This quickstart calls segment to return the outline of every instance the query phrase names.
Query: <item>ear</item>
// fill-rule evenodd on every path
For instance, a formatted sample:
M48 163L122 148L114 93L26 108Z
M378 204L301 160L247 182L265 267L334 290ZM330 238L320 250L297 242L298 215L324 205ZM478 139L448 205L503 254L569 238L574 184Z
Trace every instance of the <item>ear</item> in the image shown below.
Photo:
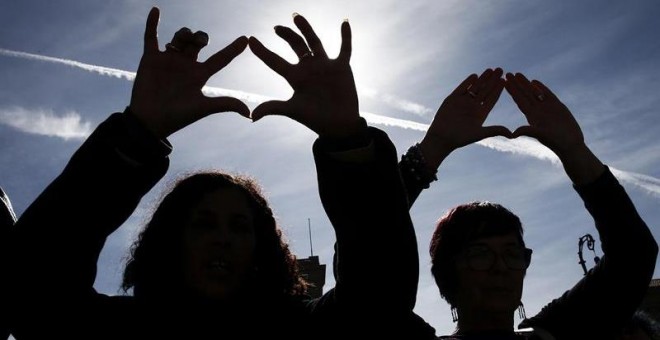
M531 263L531 259L533 251L532 249L526 248L525 251L525 260L527 264L527 269Z

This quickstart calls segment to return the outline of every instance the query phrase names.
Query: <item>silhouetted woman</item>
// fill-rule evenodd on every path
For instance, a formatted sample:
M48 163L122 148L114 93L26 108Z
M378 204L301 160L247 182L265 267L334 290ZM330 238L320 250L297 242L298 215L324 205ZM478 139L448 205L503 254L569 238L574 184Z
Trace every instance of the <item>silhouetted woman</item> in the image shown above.
M499 204L487 202L474 202L454 207L439 220L431 241L432 273L442 297L450 304L457 327L453 335L440 337L450 339L515 339L522 338L565 339L597 339L612 338L625 327L643 298L654 270L658 247L649 230L636 211L630 199L610 171L586 146L581 130L571 113L545 85L536 80L531 82L522 74L508 74L504 81L501 69L488 69L481 76L471 75L443 102L423 141L411 148L402 161L401 167L412 201L435 177L435 171L447 155L456 149L487 137L498 135L513 138L524 135L535 138L557 155L589 213L593 216L602 244L604 255L598 264L570 290L544 307L536 316L523 320L520 328L534 328L532 333L518 334L514 331L514 313L522 304L523 281L533 252L525 246L522 224L517 216ZM529 125L520 127L512 133L502 126L482 126L504 86L526 117Z
M82 145L62 172L24 213L12 236L14 254L13 267L12 326L17 340L36 338L124 339L128 338L299 339L380 336L396 328L410 333L421 329L425 338L434 331L413 313L418 277L418 257L415 237L393 145L384 132L367 126L360 116L350 64L350 24L342 23L342 49L337 59L329 59L307 20L298 15L293 20L305 38L280 25L276 32L290 44L299 57L299 64L290 64L252 38L249 42L252 51L270 67L287 78L295 93L289 101L265 102L255 109L253 119L276 113L288 115L320 135L313 147L321 199L337 235L336 286L318 299L307 299L303 281L266 201L253 180L220 172L204 172L185 177L165 196L135 244L124 274L123 288L133 291L131 296L106 296L93 290L97 259L107 237L128 218L143 197L167 171L171 147L166 137L213 112L234 111L248 117L248 107L234 97L205 98L201 90L206 81L244 50L249 40L242 36L204 62L196 62L199 51L209 41L205 33L181 29L163 51L159 51L156 33L159 10L153 8L147 20L144 53L139 66L129 108L106 119ZM397 244L397 252L389 251L392 244Z

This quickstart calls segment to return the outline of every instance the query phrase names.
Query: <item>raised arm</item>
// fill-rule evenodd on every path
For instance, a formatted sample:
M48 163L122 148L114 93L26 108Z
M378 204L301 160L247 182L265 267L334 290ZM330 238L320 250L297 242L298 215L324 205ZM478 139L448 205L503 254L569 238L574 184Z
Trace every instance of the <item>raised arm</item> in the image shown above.
M521 327L545 328L557 338L603 338L619 332L631 318L645 294L654 270L658 249L656 242L621 185L586 145L579 125L567 107L540 80L529 81L523 74L507 74L506 88L527 119L528 125L514 130L514 136L527 136L535 138L556 153L560 159L566 172L595 222L602 244L604 255L596 266L570 290L549 304L536 316L522 323Z
M350 324L359 327L356 334L365 334L365 329L375 335L385 321L390 329L403 329L415 338L414 331L432 338L433 330L412 313L416 298L418 275L418 256L415 236L397 166L394 147L384 132L368 126L359 115L358 100L350 64L351 46L351 32L349 22L344 22L341 27L342 45L337 59L328 58L320 41L305 18L297 14L293 19L303 37L287 27L277 26L274 32L287 41L299 58L298 64L292 65L266 48L255 38L250 38L249 48L268 66L286 79L295 92L289 100L267 102L257 107L252 114L255 120L274 114L287 116L303 124L320 135L314 146L321 200L333 226L337 237L335 263L336 286L322 297L315 305L317 315L324 315L329 323L335 323L335 328ZM378 324L367 323L365 312L377 320Z
M65 318L64 303L68 311L90 313L99 312L86 309L102 298L93 289L98 257L107 236L117 229L131 214L141 199L166 172L171 148L165 137L210 113L233 110L247 116L249 111L244 104L234 98L207 98L202 95L201 88L209 77L220 70L246 47L247 39L242 37L201 64L196 61L197 53L203 47L191 32L188 38L181 30L172 42L180 44L163 52L159 51L156 35L159 12L155 7L148 15L144 39L145 43L144 53L137 73L130 105L124 113L115 113L100 125L75 153L63 171L45 190L25 212L11 233L12 253L11 274L13 317L18 334L37 334L50 337L58 333L44 325L56 325Z
M435 180L438 167L454 150L489 137L500 136L511 137L511 132L504 126L483 126L490 112L498 100L504 87L503 72L500 68L486 70L479 76L473 74L469 76L443 101L422 141L409 149L399 164L411 207L423 189L428 188L431 182Z

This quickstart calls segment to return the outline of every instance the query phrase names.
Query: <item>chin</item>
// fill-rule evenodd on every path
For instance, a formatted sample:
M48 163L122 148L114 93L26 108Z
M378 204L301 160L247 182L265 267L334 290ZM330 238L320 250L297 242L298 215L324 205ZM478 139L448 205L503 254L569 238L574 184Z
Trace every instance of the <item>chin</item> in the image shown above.
M237 290L227 286L228 285L221 285L217 283L210 283L198 288L197 291L203 298L215 301L225 301L229 300L237 295Z
M484 309L490 310L494 312L509 312L513 313L518 307L520 303L520 299L516 299L506 298L507 299L499 298L491 298L482 302L484 306Z

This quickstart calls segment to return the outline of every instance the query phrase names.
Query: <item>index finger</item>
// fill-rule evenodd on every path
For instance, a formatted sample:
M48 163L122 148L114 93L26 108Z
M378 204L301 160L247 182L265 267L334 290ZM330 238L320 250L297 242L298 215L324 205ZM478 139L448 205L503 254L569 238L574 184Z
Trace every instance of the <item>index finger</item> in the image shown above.
M248 39L244 35L235 40L230 44L210 57L203 63L210 71L211 75L219 71L223 68L228 64L246 48Z
M145 30L144 37L144 52L158 51L157 27L159 20L159 9L156 7L152 7L147 17Z
M475 74L471 74L464 80L455 89L450 95L452 96L465 94L470 86L477 80L478 76Z
M542 82L537 80L533 80L532 83L535 86L540 89L543 93L545 95L550 98L552 98L558 101L559 101L558 97L543 83Z
M528 98L523 91L520 84L516 80L515 75L511 73L507 73L506 77L505 88L509 93L514 101L525 115L528 113L527 110L531 105Z
M281 76L286 78L287 71L292 65L275 53L266 48L259 40L254 37L250 37L249 41L249 45L252 52L260 59L270 68Z

